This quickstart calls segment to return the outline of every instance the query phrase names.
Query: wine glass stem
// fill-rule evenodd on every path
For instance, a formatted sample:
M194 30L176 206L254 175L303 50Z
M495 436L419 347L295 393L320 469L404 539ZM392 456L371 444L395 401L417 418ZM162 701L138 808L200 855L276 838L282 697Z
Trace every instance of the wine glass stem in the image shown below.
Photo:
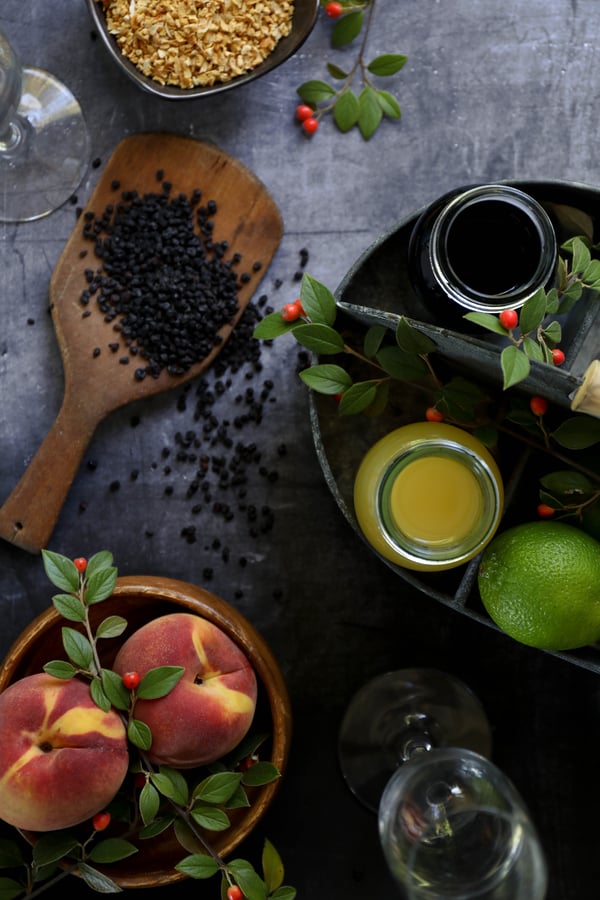
M10 159L18 154L22 149L26 139L27 128L28 122L20 116L15 116L15 118L9 123L7 127L0 135L0 156Z

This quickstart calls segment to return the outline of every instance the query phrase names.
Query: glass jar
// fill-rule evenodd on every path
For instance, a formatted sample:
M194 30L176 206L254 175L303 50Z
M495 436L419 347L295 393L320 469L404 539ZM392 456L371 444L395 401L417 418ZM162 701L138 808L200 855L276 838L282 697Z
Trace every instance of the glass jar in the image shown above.
M408 273L413 288L434 323L462 330L470 330L463 317L468 312L498 313L507 309L518 309L541 288L549 289L556 277L558 252L556 235L549 215L534 198L514 187L490 184L456 190L443 196L420 215L411 234L408 251Z
M461 565L476 556L494 536L502 515L504 496L502 477L491 453L477 438L460 428L444 423L422 422L400 427L379 440L365 455L358 469L354 485L354 507L359 526L365 538L380 555L399 566L420 571L441 571Z

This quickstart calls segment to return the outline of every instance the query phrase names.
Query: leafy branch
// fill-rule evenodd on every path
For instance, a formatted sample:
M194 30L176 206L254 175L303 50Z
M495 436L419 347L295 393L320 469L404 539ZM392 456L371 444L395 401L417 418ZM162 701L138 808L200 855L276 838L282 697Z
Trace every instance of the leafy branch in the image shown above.
M391 384L397 381L410 383L425 396L438 416L472 431L490 447L496 443L499 429L507 430L505 421L512 422L524 430L541 434L545 447L552 441L570 450L587 448L600 441L600 420L581 413L563 420L552 431L545 425L541 416L535 415L522 398L510 396L508 409L504 403L498 407L497 398L488 396L480 386L461 376L454 376L445 382L437 373L435 363L436 341L421 332L404 317L399 317L392 343L385 340L392 332L381 324L366 328L359 348L348 342L346 333L335 328L338 311L334 296L326 286L304 273L299 300L287 306L295 307L291 321L276 310L263 318L254 331L254 338L270 340L290 333L299 344L318 356L348 356L366 366L370 376L355 378L340 362L324 363L318 362L302 371L300 377L308 387L319 393L337 397L339 414L348 415L364 412L379 414L386 408Z
M220 872L222 897L237 897L252 900L294 900L296 890L283 884L284 868L277 849L266 839L261 858L263 877L243 858L226 862L215 853L204 835L206 831L223 831L231 825L227 811L250 806L247 790L269 784L281 775L274 764L259 759L259 749L267 736L247 736L228 757L208 766L197 784L191 784L181 771L167 766L154 767L146 756L153 739L148 725L135 719L135 706L138 699L151 700L168 695L185 671L176 665L151 668L137 684L127 689L120 675L102 666L98 643L104 639L119 637L127 627L126 619L112 615L101 621L94 633L90 620L90 608L113 595L117 577L112 555L104 550L87 560L73 560L45 549L41 552L47 577L62 592L51 598L54 606L64 619L82 626L83 632L69 626L62 627L62 638L67 660L53 660L42 667L47 674L66 680L78 676L90 681L90 696L102 710L117 709L125 723L130 747L130 771L122 789L108 806L101 826L93 821L90 833L84 838L67 829L39 835L27 858L20 843L9 839L0 839L0 868L21 871L21 877L0 877L0 896L5 900L36 896L75 870L92 890L104 893L120 892L121 888L96 865L119 862L139 851L130 839L147 840L171 828L187 854L174 866L176 870L194 879L206 879ZM100 837L110 822L119 826L115 835Z
M376 0L342 0L338 3L321 0L321 5L330 13L335 6L336 20L331 31L331 46L335 49L342 49L361 35L361 39L355 61L348 70L333 63L327 63L328 75L338 84L334 86L326 81L315 79L304 82L296 89L309 112L300 112L304 107L298 107L298 114L308 134L312 134L317 129L320 119L330 112L338 129L344 133L357 126L364 140L369 140L378 128L384 116L398 120L401 116L401 109L398 101L392 93L377 87L371 76L386 77L394 75L404 67L407 57L403 54L394 53L382 54L367 61L367 43L372 23ZM358 79L359 89L355 91L354 84Z
M525 379L530 373L530 360L536 360L551 365L560 364L564 359L564 355L558 348L562 335L561 325L557 320L548 321L548 316L565 314L570 311L586 289L596 294L600 293L600 260L592 258L590 248L583 237L575 236L561 246L571 256L571 264L563 257L559 257L557 284L546 292L542 287L522 307L515 326L507 328L502 323L502 318L488 313L468 313L463 317L487 330L508 338L510 343L502 351L500 359L503 376L503 388L507 389Z

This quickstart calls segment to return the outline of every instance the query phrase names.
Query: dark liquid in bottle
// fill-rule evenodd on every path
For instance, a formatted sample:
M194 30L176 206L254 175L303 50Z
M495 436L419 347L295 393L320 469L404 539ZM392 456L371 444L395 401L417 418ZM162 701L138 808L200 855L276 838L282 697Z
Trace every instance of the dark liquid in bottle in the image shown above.
M490 296L490 304L496 298L530 282L536 274L542 248L541 239L538 229L525 212L505 199L501 200L488 199L474 202L458 212L449 226L446 238L447 261L457 282L461 283L472 293L483 295L480 299L485 303L485 295Z

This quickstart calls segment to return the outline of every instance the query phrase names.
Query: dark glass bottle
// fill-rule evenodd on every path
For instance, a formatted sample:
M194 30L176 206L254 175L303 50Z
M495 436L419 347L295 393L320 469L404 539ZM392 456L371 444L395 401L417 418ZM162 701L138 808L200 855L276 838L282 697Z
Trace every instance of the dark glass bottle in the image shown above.
M555 280L557 263L557 240L551 220L541 205L531 196L512 186L491 184L459 189L446 194L425 210L417 220L409 242L408 255L408 271L413 289L422 303L429 321L461 331L471 330L463 316L469 312L499 313L506 309L518 309L541 287L548 289Z

